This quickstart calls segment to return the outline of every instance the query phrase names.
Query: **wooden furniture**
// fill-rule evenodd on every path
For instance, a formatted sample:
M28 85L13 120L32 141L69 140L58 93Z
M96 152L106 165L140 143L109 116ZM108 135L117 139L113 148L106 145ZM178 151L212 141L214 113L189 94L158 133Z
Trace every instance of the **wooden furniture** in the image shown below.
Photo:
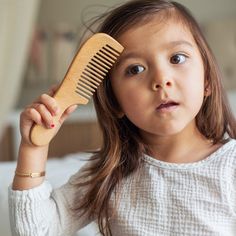
M66 124L64 128L59 131L56 137L52 140L49 151L49 157L60 157L72 152L85 151L89 151L97 149L101 146L102 140L101 132L99 128L97 123L92 121L86 121L88 122L68 123Z
M3 134L0 140L0 161L9 161L13 160L14 153L13 148L14 150L13 137L13 131L11 126L8 126L4 128Z
M67 154L75 152L89 151L97 149L101 146L102 140L101 132L97 122L93 120L89 121L83 121L73 121L65 123L56 136L52 141L50 145L49 154L49 158L54 157L62 157ZM0 161L12 161L15 159L14 154L15 153L14 147L15 149L13 130L12 126L7 126L2 137L0 141Z

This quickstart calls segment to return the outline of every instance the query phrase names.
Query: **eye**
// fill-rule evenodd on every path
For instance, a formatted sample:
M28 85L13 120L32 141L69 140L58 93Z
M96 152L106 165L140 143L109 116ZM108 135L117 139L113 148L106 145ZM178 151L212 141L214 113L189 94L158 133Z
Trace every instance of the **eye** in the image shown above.
M126 71L126 74L132 76L132 75L136 75L143 72L145 69L143 66L139 65L132 65L128 67Z
M173 64L181 64L186 61L187 56L183 54L177 54L175 55L170 58L170 62Z

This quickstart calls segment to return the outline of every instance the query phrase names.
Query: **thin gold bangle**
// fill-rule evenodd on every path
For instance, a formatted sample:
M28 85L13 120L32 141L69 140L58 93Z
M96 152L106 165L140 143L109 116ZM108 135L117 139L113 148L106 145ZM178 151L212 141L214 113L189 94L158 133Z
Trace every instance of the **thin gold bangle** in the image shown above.
M30 172L28 173L15 171L15 175L17 176L24 177L36 178L45 176L46 172L45 171L41 172Z

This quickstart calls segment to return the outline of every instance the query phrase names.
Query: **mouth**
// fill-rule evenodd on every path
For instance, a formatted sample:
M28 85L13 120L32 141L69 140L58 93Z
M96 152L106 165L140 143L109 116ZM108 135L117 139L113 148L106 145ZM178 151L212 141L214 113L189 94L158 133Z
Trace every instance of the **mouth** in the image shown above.
M165 101L167 102L162 102L157 108L157 110L161 111L165 111L166 109L166 111L171 110L177 107L178 105L179 107L179 103L178 103L174 101Z

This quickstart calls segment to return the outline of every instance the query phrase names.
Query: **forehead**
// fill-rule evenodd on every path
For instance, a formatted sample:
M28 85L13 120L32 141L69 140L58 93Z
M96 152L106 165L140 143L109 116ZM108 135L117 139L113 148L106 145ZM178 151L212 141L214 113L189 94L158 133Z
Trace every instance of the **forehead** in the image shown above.
M191 32L186 23L182 20L176 17L167 18L157 14L141 21L129 28L120 35L117 39L124 47L130 46L138 44L146 44L147 47L153 41L154 44L160 43L166 43L170 41L186 41L190 43L195 47L197 47L195 41Z

